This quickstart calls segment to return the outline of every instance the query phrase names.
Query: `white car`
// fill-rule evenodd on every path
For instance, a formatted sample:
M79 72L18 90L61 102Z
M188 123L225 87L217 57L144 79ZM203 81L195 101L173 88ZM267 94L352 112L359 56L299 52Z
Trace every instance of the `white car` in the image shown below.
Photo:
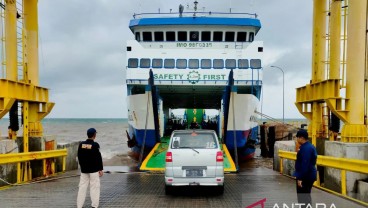
M171 135L168 150L166 154L165 185L165 194L172 194L172 187L183 186L216 186L220 194L223 194L224 190L224 172L223 153L220 147L216 133L212 130L201 130L196 129L192 130L175 130Z

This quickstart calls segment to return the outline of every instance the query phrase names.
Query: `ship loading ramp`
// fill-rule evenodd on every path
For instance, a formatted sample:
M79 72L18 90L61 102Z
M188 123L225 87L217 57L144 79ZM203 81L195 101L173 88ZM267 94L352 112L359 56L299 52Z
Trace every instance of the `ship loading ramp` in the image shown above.
M165 158L168 147L170 137L161 137L161 142L157 143L144 160L140 168L141 171L154 171L163 172L165 169ZM224 171L227 172L237 172L236 167L232 158L225 144L221 144L221 148L223 152L224 158Z

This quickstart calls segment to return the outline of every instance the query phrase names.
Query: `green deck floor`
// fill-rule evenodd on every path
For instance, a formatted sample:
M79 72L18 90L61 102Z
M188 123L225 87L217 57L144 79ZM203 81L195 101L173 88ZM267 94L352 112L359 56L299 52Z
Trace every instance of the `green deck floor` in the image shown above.
M165 160L166 154L168 147L170 137L164 137L162 138L161 139L161 143L157 143L155 146L143 162L141 168L140 166L140 170L159 171L164 171L165 167ZM223 144L222 143L221 148L223 150L224 156L224 171L227 172L236 172L236 169L233 161L226 147L227 146Z

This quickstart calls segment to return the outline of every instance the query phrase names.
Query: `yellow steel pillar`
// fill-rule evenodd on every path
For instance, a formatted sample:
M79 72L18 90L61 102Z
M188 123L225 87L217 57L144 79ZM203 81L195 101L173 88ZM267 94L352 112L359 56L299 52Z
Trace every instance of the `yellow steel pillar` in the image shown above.
M6 68L6 79L14 81L18 81L17 55L17 17L16 0L5 0L5 52L6 60L5 58ZM9 135L12 139L16 139L17 132L13 130L9 129ZM1 114L5 114L11 108L7 109L5 108ZM13 100L13 104L14 102L16 100Z
M341 44L341 1L339 0L333 0L331 1L330 20L329 24L330 34L330 62L329 75L329 79L340 79L340 54L341 48L340 50ZM329 138L331 142L335 139L335 135L333 135L337 133L333 132L335 133L329 134ZM329 109L330 112L330 110L334 111L336 109ZM340 93L338 90L338 95L340 95Z
M324 80L325 78L325 63L324 65L326 50L326 37L325 39L326 31L326 8L327 4L326 0L314 0L313 23L313 34L312 39L313 43L312 48L312 83Z
M25 42L24 53L25 53L24 57L25 67L23 67L27 69L28 78L31 84L38 86L39 85L39 81L38 58L38 10L37 8L38 0L27 0L23 1L24 7L24 16L25 36L24 40Z
M23 2L24 6L24 34L24 68L27 79L28 78L27 82L32 85L39 86L39 80L38 43L38 9L37 5L39 0L28 0ZM30 136L42 136L42 125L40 121L42 119L39 115L40 109L40 103L36 102L29 102L29 107L30 111L29 118L29 130Z
M367 142L367 129L364 123L364 92L365 66L366 62L365 58L366 48L366 35L367 13L367 1L349 1L348 9L349 8L347 43L347 59L346 82L346 97L348 101L346 104L346 109L350 111L347 116L347 122L343 127L341 137L342 135L342 141L347 142Z
M339 0L333 0L331 3L330 27L330 67L329 78L332 79L339 79L340 77L340 58L341 36L341 1Z
M23 152L25 153L29 152L29 123L29 114L30 110L29 107L29 103L26 101L24 101L22 110L23 112ZM17 170L21 172L23 182L24 181L27 181L32 179L32 177L30 163L29 161L22 163L23 168L20 171L19 169Z
M312 84L318 82L325 80L325 65L324 63L326 55L326 37L325 39L326 31L326 14L327 0L314 0L313 23L313 35L312 39L313 43L312 50L312 81L311 79ZM311 129L310 127L312 138L312 144L316 146L316 141L318 132L321 131L322 114L322 110L319 102L314 101L312 104L312 114Z
M319 134L320 131L321 133L322 115L322 109L321 104L317 102L313 102L312 107L312 125L310 131L311 129L312 135L312 140L311 140L313 145L316 146L317 142L316 141Z
M6 78L9 80L16 81L18 80L17 57L17 33L16 29L17 25L17 18L16 1L14 0L5 0L5 42L6 64Z

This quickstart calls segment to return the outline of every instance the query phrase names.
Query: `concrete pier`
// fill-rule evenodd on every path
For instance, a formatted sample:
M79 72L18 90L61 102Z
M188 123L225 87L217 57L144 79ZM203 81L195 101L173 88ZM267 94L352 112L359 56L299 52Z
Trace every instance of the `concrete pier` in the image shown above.
M277 141L275 144L274 151L273 170L278 171L280 170L280 159L278 155L278 152L279 150L290 151L294 152L295 150L295 141L291 140L292 141ZM289 160L283 160L283 174L291 176L293 173L295 169L295 161Z
M17 168L16 164L8 164L4 165L0 165L0 178L10 183L16 183L17 179ZM0 154L16 153L19 151L17 143L13 140L12 140L5 138L0 138ZM8 184L6 184L6 183L0 180L0 187Z
M325 155L334 157L355 159L362 160L368 160L368 144L362 143L351 143L335 142L325 141ZM337 169L329 168L325 168L325 175L324 179L325 187L335 191L340 192L341 190L341 171ZM347 190L347 194L352 197L356 197L358 189L358 181L364 179L368 179L368 175L359 173L347 172L346 177ZM368 195L364 197L362 192L357 194L364 198L368 198ZM360 190L362 190L364 186L362 182Z
M74 170L78 169L78 165L77 158L78 148L79 142L74 142L70 143L61 143L57 144L57 149L62 149L66 148L68 152L68 155L66 159L66 171ZM62 171L62 158L57 158L56 167L56 172L58 172Z
M68 155L66 161L66 171L71 170L78 170L77 151L79 142L75 142L66 144L60 144L56 145L56 136L44 136L42 137L33 137L29 139L29 151L40 151L62 149L66 148L68 151ZM12 164L0 165L0 187L7 185L8 183L13 184L17 182L17 163ZM23 139L20 137L15 140L13 140L6 138L0 138L0 154L4 154L19 153L23 152ZM43 177L43 165L42 160L35 160L30 162L32 171L32 178L36 178ZM55 165L56 172L62 172L62 158L57 158Z

